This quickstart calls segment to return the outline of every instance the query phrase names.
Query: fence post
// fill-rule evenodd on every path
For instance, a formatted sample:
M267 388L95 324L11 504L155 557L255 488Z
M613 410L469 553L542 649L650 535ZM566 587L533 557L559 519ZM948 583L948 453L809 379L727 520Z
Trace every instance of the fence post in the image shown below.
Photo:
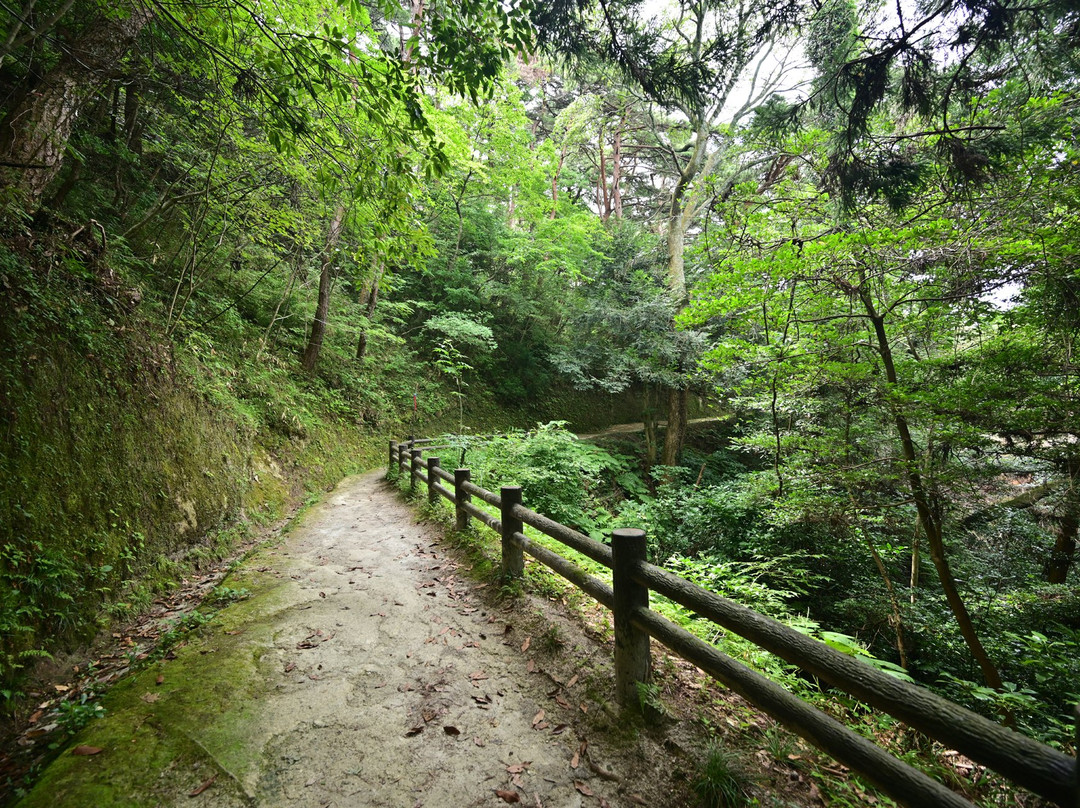
M505 577L522 577L524 572L524 558L522 548L512 539L514 532L523 532L523 522L512 514L514 506L522 504L522 491L520 486L502 486L501 491L501 514L502 536L501 542L502 554L502 572Z
M392 475L397 458L397 449L398 443L394 440L389 440L389 447L388 468L387 472L389 476L391 473Z
M632 626L631 621L634 611L642 607L647 609L649 604L649 588L634 581L632 577L637 566L646 560L647 548L645 531L633 528L621 528L612 531L611 543L613 555L614 622L616 697L620 705L626 707L640 703L637 684L649 682L651 669L649 634Z
M419 468L420 468L419 463L422 451L422 450L413 448L410 453L411 457L410 466L410 493L414 493L416 486L416 480Z
M437 457L429 457L427 461L428 465L427 483L428 491L427 490L429 506L433 506L437 503L438 497L438 492L435 486L438 480L436 472L440 465L440 459Z
M471 473L469 469L459 468L454 471L456 530L463 531L468 528L469 518L469 514L464 508L464 503L471 502L471 495L464 491L464 483L470 481Z

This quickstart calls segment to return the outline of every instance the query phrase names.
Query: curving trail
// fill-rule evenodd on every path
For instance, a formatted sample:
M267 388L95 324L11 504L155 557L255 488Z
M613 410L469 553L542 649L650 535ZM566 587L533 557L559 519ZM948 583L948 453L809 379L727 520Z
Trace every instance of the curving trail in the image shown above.
M670 756L636 733L619 732L619 719L601 703L610 696L606 654L565 620L545 647L539 633L554 618L537 599L494 607L484 588L466 578L431 527L417 522L413 512L377 472L344 480L332 494L304 515L278 546L261 550L226 584L251 589L253 596L222 610L203 636L118 685L106 699L107 717L93 722L73 743L102 750L90 755L62 753L22 804L28 806L182 805L187 806L470 806L520 804L551 807L679 804L670 786Z

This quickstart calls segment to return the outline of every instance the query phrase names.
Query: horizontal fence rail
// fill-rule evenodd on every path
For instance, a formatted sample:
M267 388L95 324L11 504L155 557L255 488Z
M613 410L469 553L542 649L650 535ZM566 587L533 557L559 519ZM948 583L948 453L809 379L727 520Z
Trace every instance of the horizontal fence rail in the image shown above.
M526 553L614 612L616 696L621 704L638 703L638 684L650 680L650 636L727 686L792 730L868 780L893 799L912 808L972 806L970 802L755 671L648 608L650 592L656 592L873 707L884 712L1063 808L1080 808L1080 786L1076 759L968 710L920 686L893 677L804 634L647 562L645 532L637 529L614 529L610 547L524 506L519 486L503 486L498 495L473 483L469 469L444 470L437 456L422 456L437 439L410 439L389 444L388 472L408 477L411 492L426 483L429 504L442 497L454 504L457 528L463 531L474 518L501 536L503 574L521 576ZM612 571L612 586L524 534L525 524ZM473 503L474 498L500 510L497 518ZM1080 706L1076 718L1080 746Z

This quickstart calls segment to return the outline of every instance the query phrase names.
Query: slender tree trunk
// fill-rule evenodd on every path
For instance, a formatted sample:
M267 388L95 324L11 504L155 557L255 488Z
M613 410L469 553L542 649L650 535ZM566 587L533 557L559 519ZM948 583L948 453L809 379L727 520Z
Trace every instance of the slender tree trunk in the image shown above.
M345 211L344 206L339 204L335 212L328 234L321 268L317 307L307 344L302 359L302 369L307 372L312 372L316 367L325 335L328 315L334 262L334 254L340 238Z
M622 139L622 126L625 122L625 112L624 117L615 130L614 134L612 158L612 171L611 192L612 212L617 220L622 220L623 211L620 184L622 173L621 169L622 155L621 151Z
M907 655L903 630L904 624L895 589L886 567L872 540L870 533L864 529L863 533L866 542L879 573L886 587L892 613L890 621L894 630L900 666L906 669L908 668Z
M372 276L362 291L361 302L365 303L365 315L369 325L373 318L376 310L379 290L379 282L384 271L381 261L373 272ZM367 325L360 329L356 353L356 357L359 361L365 358L367 345Z
M658 452L657 429L657 391L650 384L646 383L643 389L643 410L642 414L644 431L645 453L645 467L647 471L656 463Z
M672 194L667 219L667 272L668 289L678 311L684 309L688 301L684 264L686 223L684 217L683 200L692 182L700 170L705 147L704 141L708 133L701 131L691 157L682 170ZM678 387L669 391L668 402L667 425L661 461L662 465L675 466L678 462L685 438L688 416L688 391L684 382Z
M260 342L260 347L255 359L258 361L267 344L273 328L279 320L279 314L282 307L291 297L293 289L300 272L301 256L298 250L284 291L276 305L273 314Z
M667 424L661 461L662 465L673 466L678 464L685 438L688 420L688 390L684 388L668 390Z
M1058 521L1055 543L1048 566L1047 582L1053 584L1064 584L1076 555L1077 537L1080 526L1080 459L1068 462L1068 489L1065 491L1061 515Z
M921 519L917 518L913 535L912 548L910 562L910 576L909 581L910 603L915 604L920 581L921 553L921 540L922 530Z
M944 545L941 521L931 505L930 496L919 468L915 445L907 419L895 403L892 407L892 417L900 439L908 483L928 545L928 549L948 604L973 658L980 668L986 685L997 690L1001 690L1002 684L999 672L980 641L949 565ZM864 283L859 290L859 296L874 328L878 350L889 387L897 386L897 377L889 340L884 325L884 317L877 312L869 291Z
M142 29L154 16L153 8L133 2L116 3L118 13L102 16L89 24L52 69L47 72L33 89L25 88L23 94L11 107L0 126L0 180L8 182L22 197L25 210L32 212L40 206L45 190L61 169L65 150L78 117L110 78Z
M551 182L552 200L552 205L549 217L551 219L555 219L557 214L558 192L558 182L567 154L567 150L564 145L560 152L559 160Z
M598 140L599 158L598 191L598 207L602 220L606 222L611 217L611 200L608 192L607 177L606 152L604 138L605 134L603 124L600 125Z

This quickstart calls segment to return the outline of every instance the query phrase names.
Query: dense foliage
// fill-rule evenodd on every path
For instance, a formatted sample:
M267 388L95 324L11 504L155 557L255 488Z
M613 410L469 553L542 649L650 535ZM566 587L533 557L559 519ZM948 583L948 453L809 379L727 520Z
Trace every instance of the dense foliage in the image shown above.
M1075 11L1059 3L942 3L918 18L898 19L840 0L816 4L613 0L287 3L270 14L230 0L27 0L0 19L1 406L4 412L0 552L0 678L11 695L18 668L46 652L45 637L84 634L100 603L137 601L138 582L198 534L231 518L281 512L297 473L325 484L393 428L473 430L555 416L580 424L640 419L643 439L614 451L586 446L553 426L474 451L478 473L521 482L532 505L597 536L618 523L646 526L656 560L848 646L1057 742L1065 742L1068 708L1079 696L1080 371L1080 208ZM734 420L723 432L691 439L686 416L699 394L723 399ZM1007 44L1021 34L1034 45L1023 52Z

